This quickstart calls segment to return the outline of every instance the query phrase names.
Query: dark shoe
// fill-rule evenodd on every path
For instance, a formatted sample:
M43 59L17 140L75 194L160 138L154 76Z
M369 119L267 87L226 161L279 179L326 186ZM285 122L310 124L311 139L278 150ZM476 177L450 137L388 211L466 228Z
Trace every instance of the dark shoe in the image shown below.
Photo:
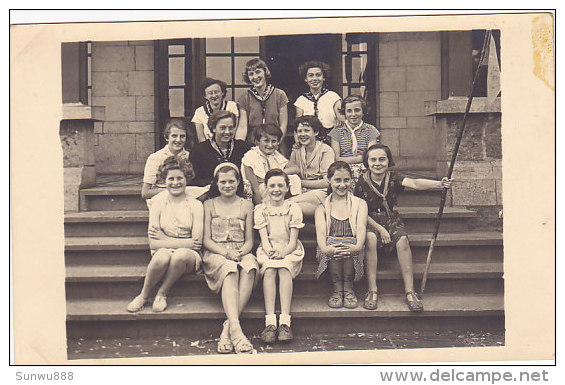
M377 291L368 291L366 295L366 297L363 304L363 307L368 310L375 310L377 309L378 297Z
M280 324L278 330L278 341L283 342L285 342L293 340L293 334L289 326L285 324Z
M272 325L268 325L261 333L261 338L263 342L268 343L274 343L276 339L276 333L277 329L276 326Z
M410 292L406 292L406 302L408 306L409 309L414 312L422 312L424 309L423 304L416 294L412 291L408 291ZM412 299L408 298L412 296Z

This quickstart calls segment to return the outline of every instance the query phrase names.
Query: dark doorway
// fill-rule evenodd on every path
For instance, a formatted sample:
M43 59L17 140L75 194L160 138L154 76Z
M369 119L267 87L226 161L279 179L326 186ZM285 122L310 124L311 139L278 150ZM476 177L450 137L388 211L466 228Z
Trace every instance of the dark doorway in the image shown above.
M288 35L266 36L264 40L262 53L271 71L272 76L271 81L274 86L285 91L289 100L289 123L293 122L295 117L294 102L300 95L308 90L306 83L300 78L298 69L301 64L309 60L321 60L330 65L331 69L330 79L326 79L328 87L340 94L341 86L340 77L342 72L341 67L341 34L310 34L308 35Z

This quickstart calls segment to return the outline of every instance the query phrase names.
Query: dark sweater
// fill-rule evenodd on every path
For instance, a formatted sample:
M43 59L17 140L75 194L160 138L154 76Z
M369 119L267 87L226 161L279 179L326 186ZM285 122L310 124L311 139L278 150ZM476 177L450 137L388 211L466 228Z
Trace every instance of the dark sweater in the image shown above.
M189 184L197 186L204 186L210 183L213 178L214 169L221 163L225 161L213 148L209 140L198 144L190 151L189 159L193 166L195 173L195 179ZM234 146L231 155L227 161L235 164L240 169L241 165L241 161L244 155L251 147L245 142L241 140L234 140Z

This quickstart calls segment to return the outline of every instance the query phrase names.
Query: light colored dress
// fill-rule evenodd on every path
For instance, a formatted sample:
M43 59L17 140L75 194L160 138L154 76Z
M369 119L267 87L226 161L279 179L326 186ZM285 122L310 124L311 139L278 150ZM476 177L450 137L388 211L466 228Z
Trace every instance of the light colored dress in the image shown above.
M201 106L196 109L193 117L191 121L194 123L198 123L203 125L203 130L206 140L210 139L213 136L208 126L208 120L212 112L211 108L208 101L206 101L205 105ZM238 118L239 116L239 110L237 104L233 101L223 100L219 109L231 112Z
M201 202L187 195L182 201L174 201L168 191L163 191L150 199L150 210L149 227L156 227L161 229L166 236L177 238L192 238L193 214L196 206L202 206ZM196 271L200 270L201 259L197 257L196 264ZM151 249L151 256L158 250ZM166 248L172 251L172 248Z
M258 146L254 146L245 154L241 162L241 173L245 183L249 184L245 168L246 166L252 169L253 173L256 177L259 184L259 192L262 197L265 193L264 179L267 172L272 169L279 169L283 170L289 161L281 153L277 151L270 155L266 155L260 150ZM301 193L301 179L296 175L289 175L290 185L290 192L293 196Z
M278 207L263 203L257 205L254 211L255 229L259 230L266 227L270 243L275 250L279 250L286 247L290 239L290 234L291 228L295 228L299 229L304 227L302 212L298 204L286 201L282 205ZM300 273L305 252L302 243L297 239L296 249L291 253L285 256L281 259L271 259L260 245L257 250L257 258L260 268L260 274L263 275L267 268L286 268L290 272L293 279Z
M211 239L215 242L221 244L229 250L239 250L245 242L245 215L243 211L243 207L245 200L241 198L238 199L240 207L239 215L235 217L220 216L217 212L215 206L215 202L216 198L210 200L211 208ZM223 255L206 250L203 256L203 269L207 283L211 291L215 293L220 293L224 278L230 273L237 272L239 267L246 272L254 270L258 270L257 260L253 254L249 253L243 256L240 262L233 261L228 259ZM255 276L255 284L257 283L258 275Z

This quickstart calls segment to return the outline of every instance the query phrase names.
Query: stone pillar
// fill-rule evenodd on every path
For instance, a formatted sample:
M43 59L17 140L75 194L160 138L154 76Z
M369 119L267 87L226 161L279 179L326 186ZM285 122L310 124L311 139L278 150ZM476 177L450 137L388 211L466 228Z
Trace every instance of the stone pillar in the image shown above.
M501 101L499 97L490 105L485 97L474 97L468 117L464 134L457 156L453 174L455 181L450 198L452 206L463 206L478 210L491 224L497 221L499 211L502 207L502 158L501 135ZM435 125L437 137L436 167L437 175L442 176L447 174L453 151L462 120L467 101L467 97L451 97L445 100L426 102L426 115L435 116Z
M63 104L63 119L60 124L60 138L63 151L64 181L64 192L65 196L64 207L65 212L75 212L80 210L80 197L79 193L81 188L90 187L95 185L95 179L96 175L94 153L94 122L103 119L104 111L104 107L92 107L84 105L80 103Z

